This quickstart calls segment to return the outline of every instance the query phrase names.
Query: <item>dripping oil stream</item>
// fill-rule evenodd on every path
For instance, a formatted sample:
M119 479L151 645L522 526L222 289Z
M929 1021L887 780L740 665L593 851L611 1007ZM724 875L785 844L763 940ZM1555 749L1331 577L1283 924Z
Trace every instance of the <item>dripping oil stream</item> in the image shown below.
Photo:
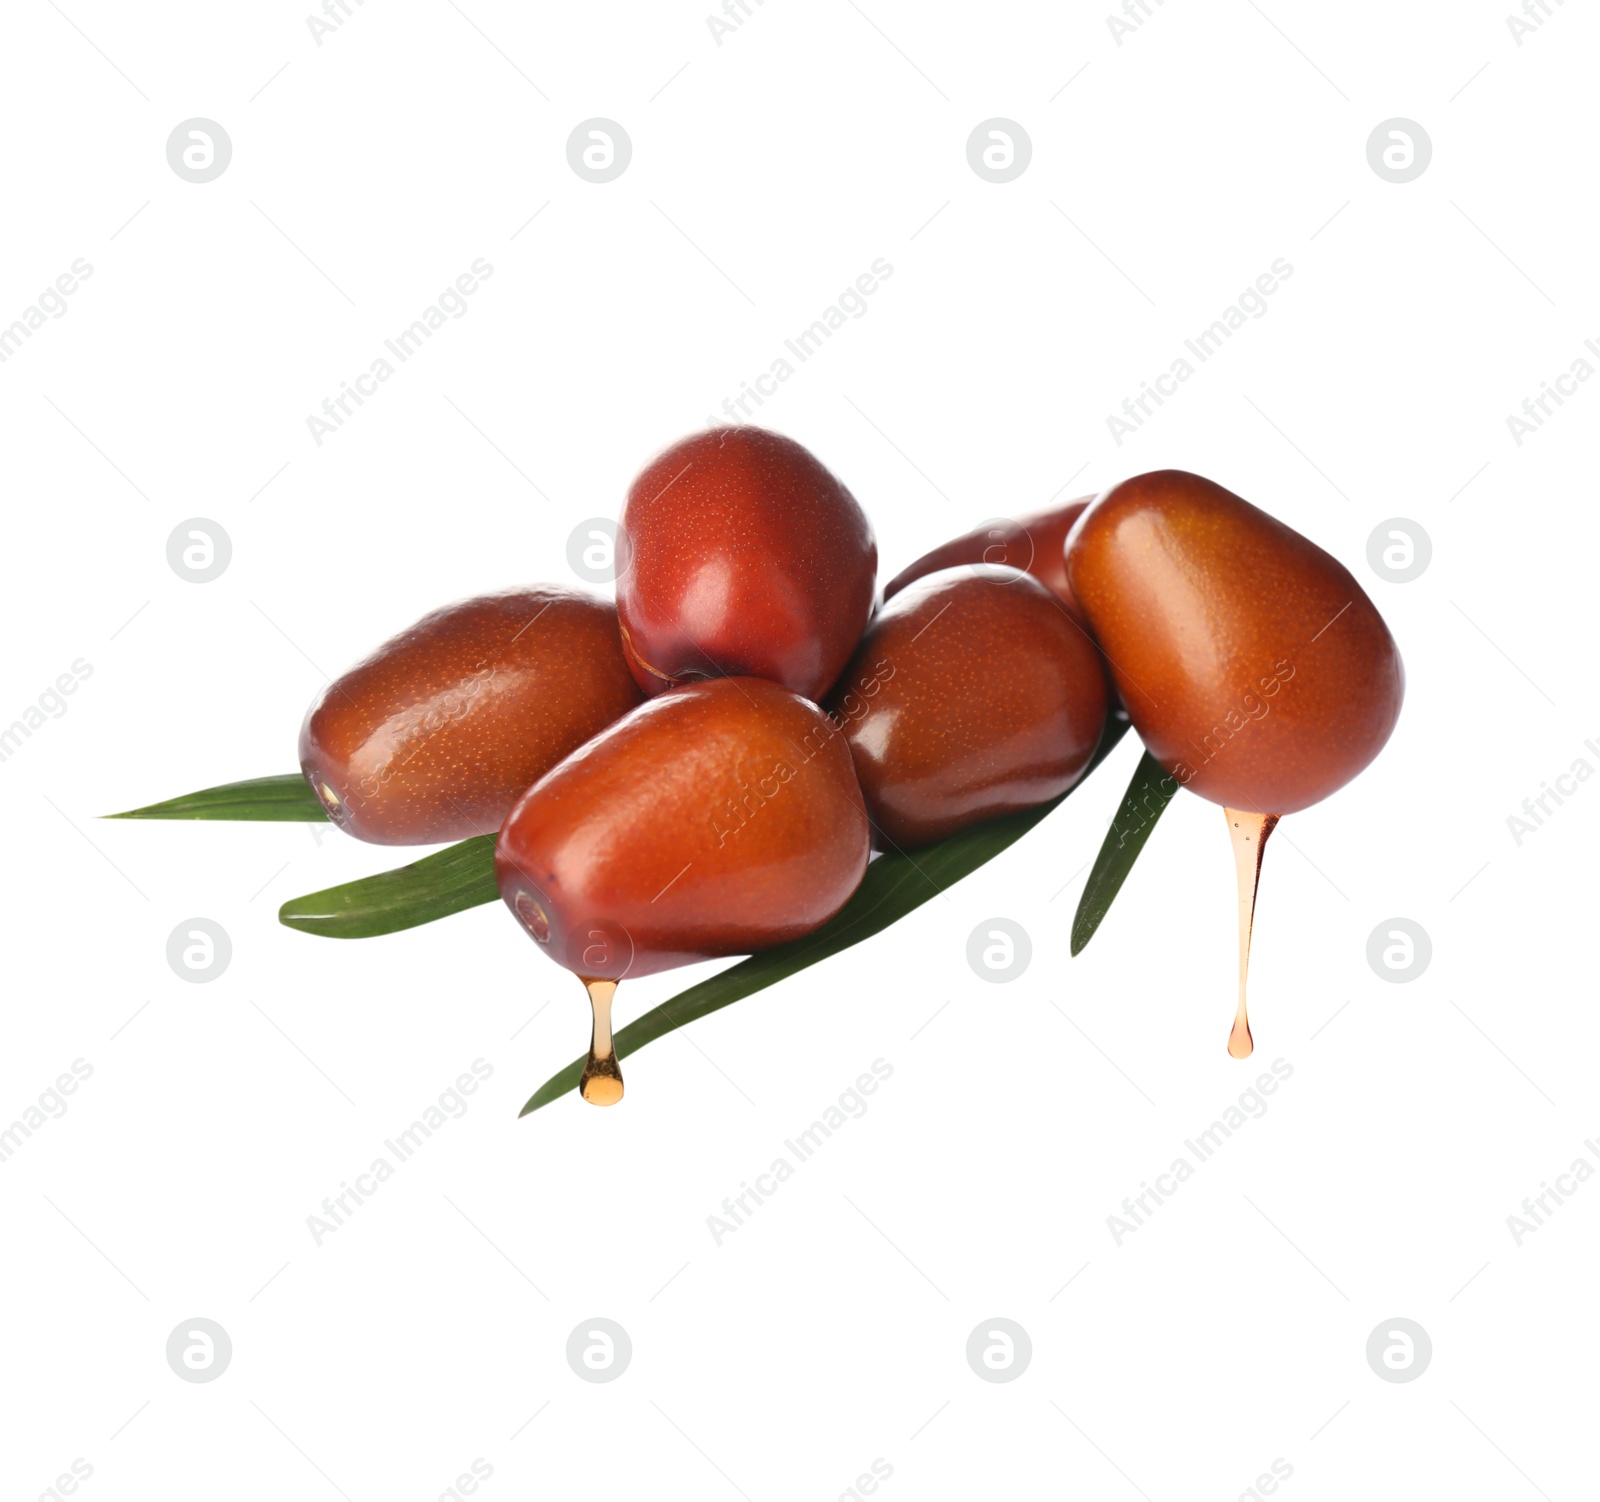
M589 993L593 1016L591 1045L579 1084L582 1099L593 1105L606 1106L620 1102L624 1092L624 1083L613 1043L611 1009L618 983L614 980L580 976Z
M1267 840L1279 821L1279 816L1225 808L1236 864L1238 895L1239 950L1239 976L1237 1010L1228 1041L1228 1053L1235 1059L1248 1058L1253 1052L1253 1040L1249 1025L1247 1005L1247 984L1254 911L1258 889L1262 858Z

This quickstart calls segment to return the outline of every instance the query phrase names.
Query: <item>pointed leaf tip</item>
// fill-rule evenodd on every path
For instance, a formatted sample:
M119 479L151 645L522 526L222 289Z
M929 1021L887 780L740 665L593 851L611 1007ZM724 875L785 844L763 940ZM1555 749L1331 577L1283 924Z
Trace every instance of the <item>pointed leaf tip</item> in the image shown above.
M136 809L102 816L109 819L299 822L325 822L328 815L301 773L296 773L250 779L208 788Z
M1142 756L1090 872L1074 918L1070 943L1071 956L1077 957L1093 937L1136 862L1162 813L1178 790L1179 784L1147 750Z

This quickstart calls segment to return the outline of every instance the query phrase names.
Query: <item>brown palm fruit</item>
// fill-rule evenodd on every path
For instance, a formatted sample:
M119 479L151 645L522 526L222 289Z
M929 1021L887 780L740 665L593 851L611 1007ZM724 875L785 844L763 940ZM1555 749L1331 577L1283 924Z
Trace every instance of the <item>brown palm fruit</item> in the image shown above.
M642 701L623 658L614 607L582 591L544 584L477 597L434 610L325 687L309 709L300 736L301 769L334 823L360 839L385 844L435 843L495 832L526 787L570 752Z
M1041 581L1068 609L1080 614L1067 577L1064 559L1064 544L1070 529L1093 497L1081 497L1065 505L1016 518L997 518L931 550L899 573L883 589L886 603L912 582L938 570L968 564L988 564L1021 568Z
M682 686L651 700L577 750L528 789L504 823L496 848L496 876L503 899L547 956L588 980L635 977L709 958L753 952L806 934L837 912L858 886L869 858L868 824L846 742L816 706L767 679L731 677Z
M668 448L647 466L631 486L621 519L625 553L616 591L625 651L639 685L652 695L685 680L723 675L764 677L818 701L850 657L873 609L877 560L873 529L852 495L808 450L785 436L748 426L694 434Z
M1278 816L1302 809L1330 795L1366 767L1391 736L1403 700L1404 674L1396 644L1375 606L1347 569L1307 538L1210 480L1180 471L1161 471L1120 482L1098 497L1075 524L1066 548L1067 573L1136 727L1151 752L1182 785L1227 808Z
M942 570L908 585L876 618L828 703L835 721L845 729L879 845L892 849L919 846L980 820L1041 803L1062 793L1082 775L1100 739L1107 713L1107 688L1099 655L1085 631L1037 579L1016 569L985 565Z

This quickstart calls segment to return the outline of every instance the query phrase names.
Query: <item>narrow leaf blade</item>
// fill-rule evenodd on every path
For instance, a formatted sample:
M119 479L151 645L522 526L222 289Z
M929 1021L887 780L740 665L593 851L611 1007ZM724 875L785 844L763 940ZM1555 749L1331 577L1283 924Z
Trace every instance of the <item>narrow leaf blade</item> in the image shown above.
M1093 937L1136 862L1162 813L1178 790L1179 783L1146 751L1142 756L1122 802L1102 844L1079 901L1071 936L1071 953L1075 958Z
M939 843L912 852L887 854L872 862L858 890L834 918L811 934L751 956L670 999L616 1032L617 1055L625 1060L649 1043L693 1021L761 991L884 930L994 858L1028 832L1077 789L1127 730L1125 722L1109 721L1093 761L1074 787L1050 802L968 828ZM552 1076L535 1092L519 1114L525 1116L577 1087L584 1061L579 1058Z
M493 862L495 836L487 834L469 839L400 868L289 900L280 908L279 921L302 932L333 938L362 938L391 933L423 924L498 899Z
M301 773L249 779L202 790L137 809L105 816L116 819L202 820L324 822L328 816Z

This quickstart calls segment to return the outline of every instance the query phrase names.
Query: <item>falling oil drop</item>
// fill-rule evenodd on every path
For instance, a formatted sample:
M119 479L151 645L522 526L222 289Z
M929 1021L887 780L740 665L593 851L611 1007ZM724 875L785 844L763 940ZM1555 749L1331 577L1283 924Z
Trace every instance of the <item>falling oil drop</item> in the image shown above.
M1236 864L1238 895L1239 948L1239 975L1237 1010L1228 1041L1228 1052L1233 1058L1243 1059L1252 1055L1254 1044L1248 1021L1247 994L1249 959L1254 913L1263 853L1268 838L1279 821L1279 816L1225 808Z
M605 978L580 977L589 992L593 1015L591 1046L579 1084L579 1091L584 1100L593 1105L608 1106L620 1101L624 1092L624 1084L612 1037L611 1010L618 982Z

